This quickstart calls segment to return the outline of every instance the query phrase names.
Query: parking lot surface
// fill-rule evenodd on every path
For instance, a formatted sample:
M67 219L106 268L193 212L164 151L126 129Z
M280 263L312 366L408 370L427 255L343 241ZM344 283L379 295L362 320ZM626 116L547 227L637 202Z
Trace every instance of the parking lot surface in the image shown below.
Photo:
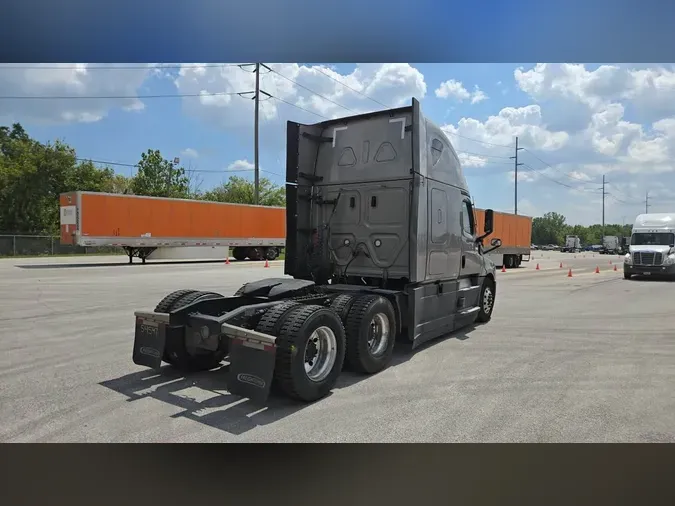
M309 406L273 396L264 408L228 394L220 370L185 377L166 365L160 373L136 366L131 359L135 310L150 309L168 292L185 287L230 294L247 281L283 275L282 262L274 262L267 269L258 263L155 263L127 266L121 257L25 259L0 260L0 442L618 442L675 442L675 282L647 279L623 280L621 257L536 251L532 260L518 269L498 273L497 300L492 321L431 342L414 351L398 349L392 366L373 377L345 372L331 395Z

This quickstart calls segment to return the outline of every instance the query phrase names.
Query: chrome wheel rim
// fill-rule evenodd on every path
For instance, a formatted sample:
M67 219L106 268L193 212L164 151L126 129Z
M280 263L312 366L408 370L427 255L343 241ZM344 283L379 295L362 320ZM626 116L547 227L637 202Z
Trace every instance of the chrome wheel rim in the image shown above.
M369 330L367 343L369 352L372 356L377 357L383 354L387 349L390 338L391 328L389 318L383 313L379 313L375 315L371 321Z
M310 335L305 349L304 360L305 373L310 380L314 382L319 382L325 379L331 372L336 361L337 353L337 339L334 332L328 327L323 326L318 328Z

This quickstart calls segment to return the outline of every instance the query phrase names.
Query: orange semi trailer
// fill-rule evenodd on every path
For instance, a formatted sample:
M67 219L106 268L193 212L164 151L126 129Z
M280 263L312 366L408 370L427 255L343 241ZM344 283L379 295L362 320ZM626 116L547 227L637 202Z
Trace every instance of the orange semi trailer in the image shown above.
M253 260L276 259L285 245L286 225L284 208L190 200L89 192L68 192L60 195L60 221L61 243L89 247L113 246L122 247L128 254L130 264L135 256L144 262L149 255L159 248L226 246L232 248L232 255L238 260L249 258Z
M512 268L519 267L523 261L529 261L531 250L532 217L494 211L494 232L484 239L484 244L490 244L491 238L500 238L503 245L492 253L486 254L498 267ZM483 230L484 222L484 211L480 209L475 209L476 230Z

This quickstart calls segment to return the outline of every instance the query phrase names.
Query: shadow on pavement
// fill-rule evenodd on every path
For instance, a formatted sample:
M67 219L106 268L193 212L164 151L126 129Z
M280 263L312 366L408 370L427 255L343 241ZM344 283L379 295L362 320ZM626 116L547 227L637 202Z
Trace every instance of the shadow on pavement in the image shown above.
M129 402L150 398L175 406L183 411L170 416L174 418L186 418L235 435L241 435L259 426L271 424L312 405L286 398L274 385L270 396L264 405L257 404L245 398L230 394L226 389L226 378L229 366L226 364L219 368L209 371L186 375L167 365L162 367L159 371L147 369L102 382L99 384L125 396ZM409 343L398 342L395 348L391 367L395 367L408 361L417 353L448 339L467 340L476 326L472 325L453 333L423 344L413 351ZM352 372L345 368L340 376L334 390L351 387L367 379L371 376ZM323 402L329 396L316 402Z
M145 264L138 262L131 264L127 261L96 263L66 263L58 264L54 263L46 264L32 264L16 265L15 267L26 269L63 269L74 268L127 267L144 267L156 265L179 265L223 263L225 260L209 259L207 260L185 260L163 261L152 261ZM254 265L262 263L260 262L231 260L231 264L249 264ZM274 261L269 263L273 265Z

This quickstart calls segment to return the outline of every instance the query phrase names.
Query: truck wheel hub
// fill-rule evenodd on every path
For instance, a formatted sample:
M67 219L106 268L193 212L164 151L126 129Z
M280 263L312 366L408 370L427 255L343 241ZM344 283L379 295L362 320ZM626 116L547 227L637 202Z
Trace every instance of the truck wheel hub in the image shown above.
M378 356L384 353L388 345L390 337L390 326L388 317L382 313L378 313L372 318L369 330L368 343L369 352L374 356Z
M337 339L333 330L326 326L322 326L317 329L311 334L306 347L304 357L304 365L307 376L311 381L318 382L322 381L331 373L337 357Z

